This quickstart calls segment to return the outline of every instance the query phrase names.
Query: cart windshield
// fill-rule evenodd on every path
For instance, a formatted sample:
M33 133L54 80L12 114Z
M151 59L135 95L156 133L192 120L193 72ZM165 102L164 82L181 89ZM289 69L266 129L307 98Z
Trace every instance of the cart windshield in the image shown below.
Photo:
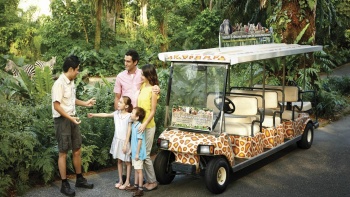
M225 87L227 68L227 64L213 64L189 63L182 62L178 63L173 63L171 69L170 82L167 107L171 110L167 110L167 126L171 127L203 131L213 131L216 126L215 121L218 116L219 111L214 102L215 98L222 97L225 91Z

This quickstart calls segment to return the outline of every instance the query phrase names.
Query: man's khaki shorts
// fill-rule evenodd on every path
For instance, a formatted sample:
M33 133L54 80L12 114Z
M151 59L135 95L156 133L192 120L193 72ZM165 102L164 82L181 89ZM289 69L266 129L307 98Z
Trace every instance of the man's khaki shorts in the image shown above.
M137 160L137 162L134 158L132 161L132 166L134 166L134 169L143 169L143 166L144 160Z
M68 152L68 150L75 150L80 148L82 143L82 139L81 134L79 129L79 125L77 125L72 122L68 119L61 116L62 117L56 118L54 118L54 126L56 134L56 138L58 143L58 148L59 152Z

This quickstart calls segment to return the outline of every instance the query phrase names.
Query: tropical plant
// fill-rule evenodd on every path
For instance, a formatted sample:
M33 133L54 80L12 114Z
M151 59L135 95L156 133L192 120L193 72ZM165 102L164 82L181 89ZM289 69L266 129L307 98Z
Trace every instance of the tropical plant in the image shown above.
M345 107L347 104L346 100L338 93L334 91L330 91L330 92L322 90L320 91L319 91L316 98L318 102L318 106L317 104L316 109L318 116L327 119L334 119L336 115L340 113Z
M220 24L221 20L218 16L220 15L215 11L214 11L207 9L203 11L193 20L191 27L190 25L187 30L188 32L188 39L187 39L184 47L187 49L210 48L217 46L218 46L218 24Z
M330 77L324 82L324 86L328 88L324 88L328 91L333 91L337 92L341 95L345 95L346 96L350 95L350 79L348 76L345 76L341 77Z

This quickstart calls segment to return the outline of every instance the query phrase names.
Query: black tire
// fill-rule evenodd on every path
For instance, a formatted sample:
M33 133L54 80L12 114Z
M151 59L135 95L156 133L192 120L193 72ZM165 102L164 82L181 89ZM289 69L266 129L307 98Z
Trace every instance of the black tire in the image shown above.
M309 149L311 146L313 142L313 136L314 132L313 125L310 121L306 126L302 135L301 141L300 139L297 143L297 144L299 148L305 149Z
M161 184L168 184L172 182L175 177L175 173L172 169L171 164L174 160L175 162L175 155L169 151L164 151L159 152L156 157L154 161L154 168L157 181Z
M229 166L227 162L224 158L218 157L214 158L212 158L209 162L205 171L205 180L206 186L210 192L214 193L215 194L219 194L225 191L227 186L230 179L229 180L230 171Z

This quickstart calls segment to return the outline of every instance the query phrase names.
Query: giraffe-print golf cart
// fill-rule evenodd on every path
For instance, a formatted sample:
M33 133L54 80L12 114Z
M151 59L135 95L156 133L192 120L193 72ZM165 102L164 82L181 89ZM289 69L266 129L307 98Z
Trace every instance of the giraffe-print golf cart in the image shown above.
M303 62L301 61L288 61L292 58L309 59L313 52L322 51L322 46L317 46L290 44L266 44L262 45L256 45L171 52L159 53L159 59L170 64L170 74L167 91L165 124L166 128L159 136L157 143L160 150L154 162L157 181L161 184L170 184L177 174L197 174L204 175L206 186L214 194L225 192L231 174L275 153L280 150L295 143L301 148L307 149L311 147L313 140L313 130L318 127L317 116L314 121L309 115L315 114L314 91L305 91L305 87L299 87L296 82L286 80L286 69L295 66L300 69L300 65L286 65L290 62ZM274 83L268 83L271 75L272 66L281 70L281 76L276 77ZM242 70L252 70L242 77ZM242 81L250 85L241 87ZM277 62L282 65L274 65L270 62ZM305 100L311 98L311 102ZM248 80L244 80L247 75Z

